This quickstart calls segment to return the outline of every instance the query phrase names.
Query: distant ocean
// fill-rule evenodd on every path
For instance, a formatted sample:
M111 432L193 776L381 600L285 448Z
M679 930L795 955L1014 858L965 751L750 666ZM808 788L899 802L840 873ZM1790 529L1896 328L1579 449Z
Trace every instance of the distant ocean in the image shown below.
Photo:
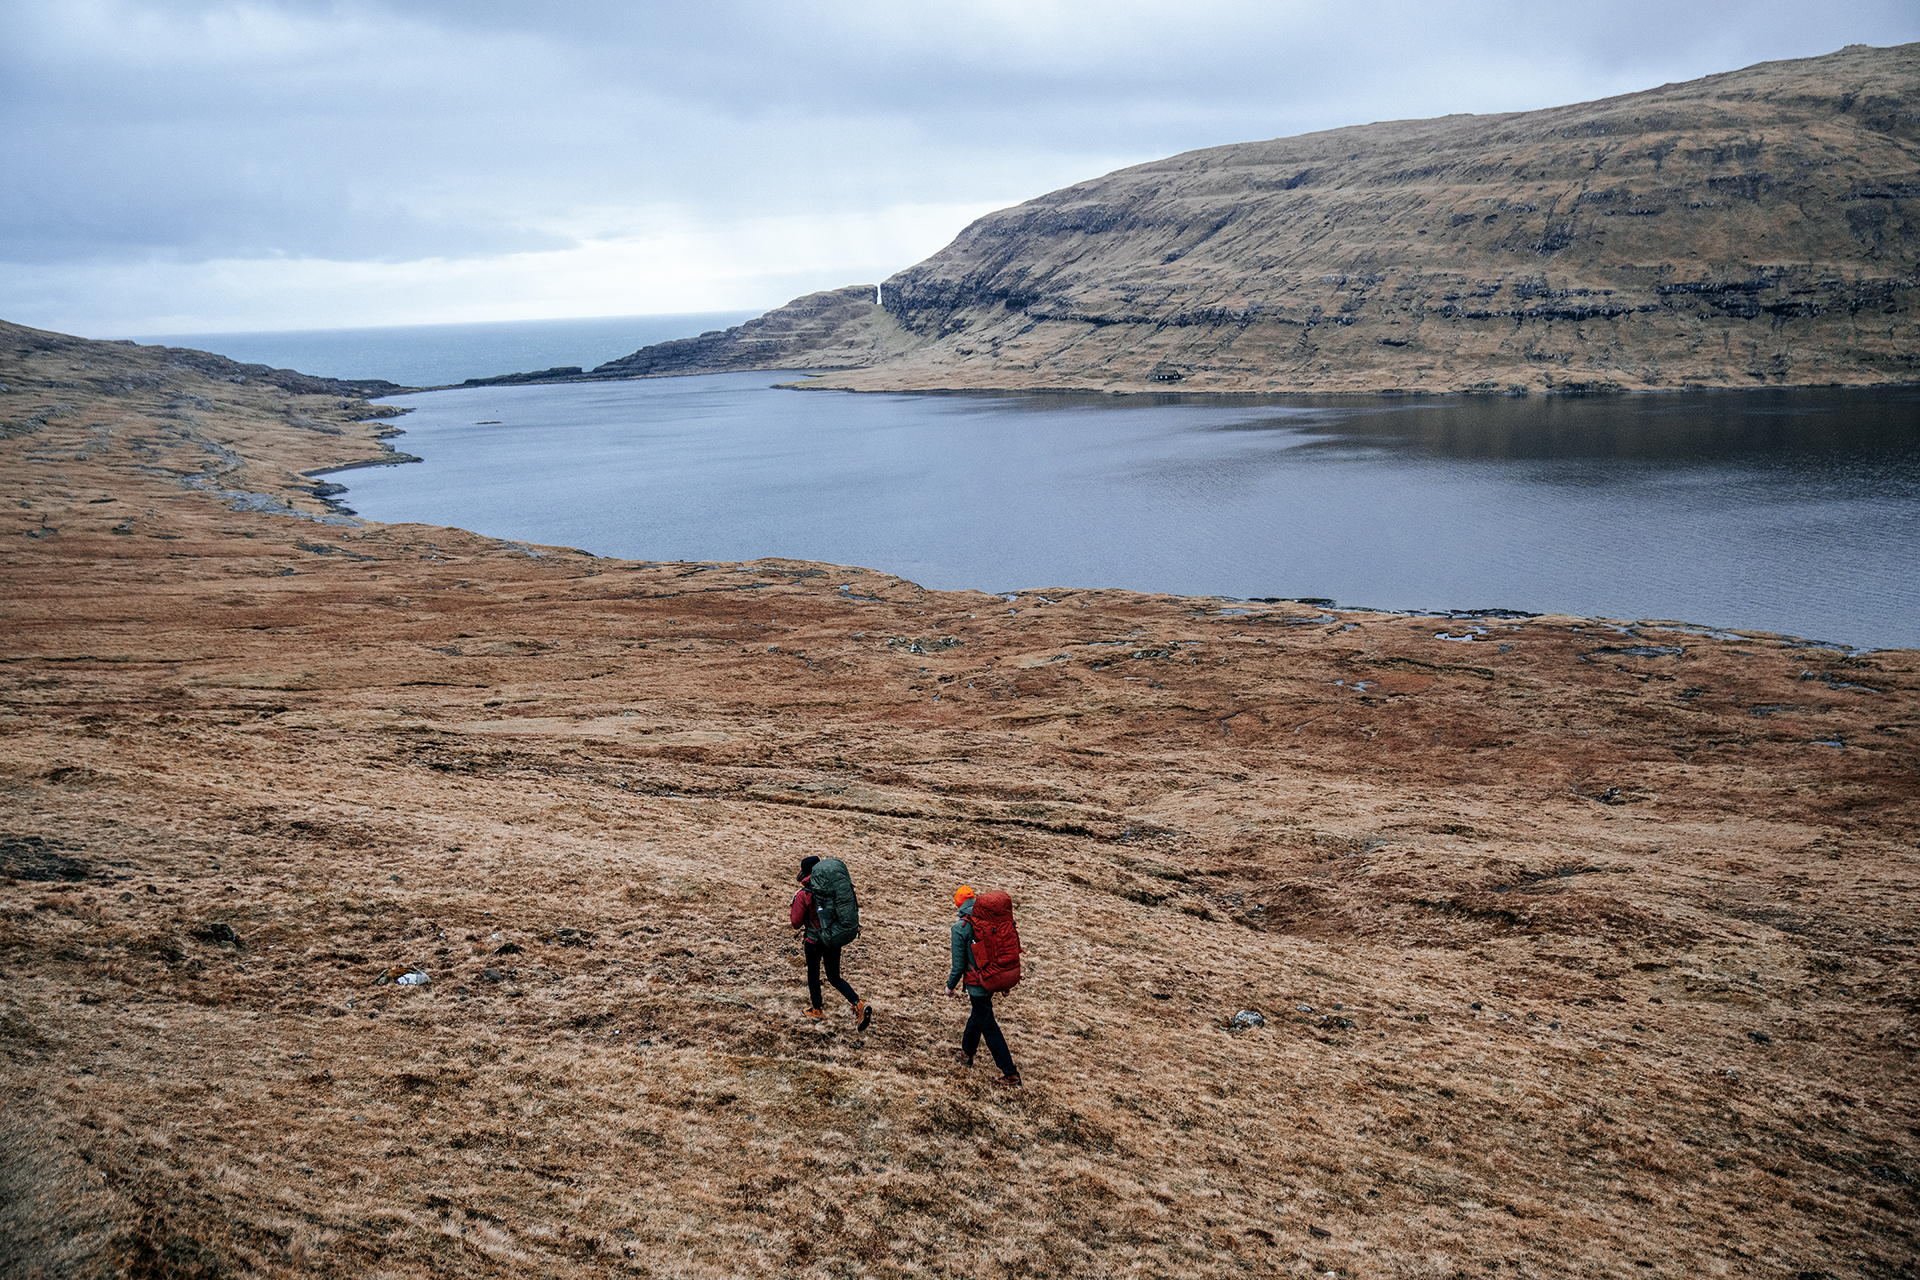
M128 335L138 342L206 350L245 363L258 363L314 375L350 379L383 379L409 386L455 385L469 379L573 365L588 369L651 344L736 325L761 313L754 310L549 320L265 332Z

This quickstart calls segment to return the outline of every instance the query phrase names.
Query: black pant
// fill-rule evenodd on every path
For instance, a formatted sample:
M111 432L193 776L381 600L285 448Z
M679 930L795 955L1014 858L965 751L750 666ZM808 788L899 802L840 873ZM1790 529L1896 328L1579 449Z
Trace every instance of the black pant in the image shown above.
M992 1009L992 993L970 996L971 1014L963 1034L962 1051L971 1059L980 1041L984 1038L995 1063L1004 1076L1018 1075L1003 1035Z
M828 949L811 940L804 940L808 972L808 984L812 1007L822 1007L821 968L824 959L827 981L851 1003L857 1005L859 998L854 988L840 976L841 948Z

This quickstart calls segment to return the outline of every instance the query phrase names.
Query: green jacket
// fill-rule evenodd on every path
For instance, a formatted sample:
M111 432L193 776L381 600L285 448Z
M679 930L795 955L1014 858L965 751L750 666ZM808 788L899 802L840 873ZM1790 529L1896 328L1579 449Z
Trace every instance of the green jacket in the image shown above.
M950 991L958 985L966 972L974 967L971 951L974 935L969 917L973 909L974 899L969 899L959 910L959 917L950 928L951 942L951 969L946 985ZM989 994L984 988L969 984L966 988L966 994L970 997L985 996Z

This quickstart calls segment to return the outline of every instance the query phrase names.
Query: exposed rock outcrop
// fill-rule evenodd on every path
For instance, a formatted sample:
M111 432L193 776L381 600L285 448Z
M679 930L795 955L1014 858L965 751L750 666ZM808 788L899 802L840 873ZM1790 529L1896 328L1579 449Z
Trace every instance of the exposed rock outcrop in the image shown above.
M822 307L815 299L865 296L865 287L805 298L735 331L646 349L595 372L699 372L748 367L842 366L813 385L874 389L967 387L1299 391L1607 390L1903 382L1920 376L1915 284L1920 252L1920 44L1775 63L1591 103L1530 112L1381 123L1193 152L1117 172L981 218L938 254L886 281L884 310Z
M556 366L544 370L465 379L461 385L470 387L479 386L513 385L533 383L545 383L574 380L583 373L582 366Z

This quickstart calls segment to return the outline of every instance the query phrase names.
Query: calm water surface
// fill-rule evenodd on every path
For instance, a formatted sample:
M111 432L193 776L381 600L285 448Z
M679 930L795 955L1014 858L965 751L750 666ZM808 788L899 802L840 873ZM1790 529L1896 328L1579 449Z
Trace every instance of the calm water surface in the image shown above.
M1920 646L1920 390L1735 392L1592 398L1248 398L856 394L775 390L789 375L759 373L599 384L459 390L411 396L401 446L425 463L341 474L351 507L374 520L437 523L630 558L727 560L779 556L872 566L937 588L1002 590L1110 586L1198 595L1332 598L1344 605L1407 609L1503 608L1768 630L1868 647Z

